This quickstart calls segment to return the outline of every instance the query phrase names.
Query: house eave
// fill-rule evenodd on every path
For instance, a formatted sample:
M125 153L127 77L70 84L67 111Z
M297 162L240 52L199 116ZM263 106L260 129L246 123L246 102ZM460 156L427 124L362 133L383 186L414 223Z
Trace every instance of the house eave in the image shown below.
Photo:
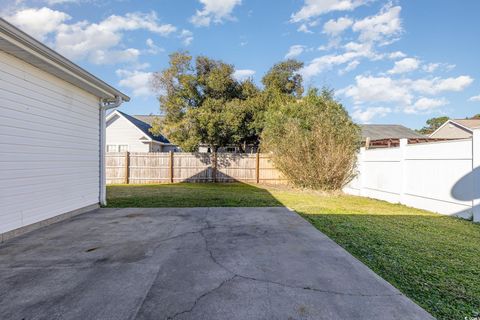
M127 118L121 113L116 110L115 110L106 117L106 121L107 121L115 114L120 117L124 119L130 123L138 132L140 132L145 139L141 142L147 142L149 143L155 141L152 139L146 134L141 130Z

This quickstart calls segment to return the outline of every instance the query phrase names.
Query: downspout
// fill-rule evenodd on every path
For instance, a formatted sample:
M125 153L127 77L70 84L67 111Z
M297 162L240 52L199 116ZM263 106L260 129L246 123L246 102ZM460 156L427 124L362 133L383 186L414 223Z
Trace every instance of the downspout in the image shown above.
M105 160L106 138L106 110L117 108L123 103L123 99L119 96L115 96L115 101L108 101L100 99L99 105L100 119L100 158L99 171L100 175L99 184L99 199L100 205L104 206L107 204L106 197L106 174L105 169L106 165Z

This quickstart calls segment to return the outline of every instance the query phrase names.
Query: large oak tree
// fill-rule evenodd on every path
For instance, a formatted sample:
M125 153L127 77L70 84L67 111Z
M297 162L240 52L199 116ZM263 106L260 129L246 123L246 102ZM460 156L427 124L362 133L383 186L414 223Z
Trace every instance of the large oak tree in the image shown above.
M300 97L303 93L302 78L297 72L304 64L294 60L288 60L273 66L262 79L263 89L258 88L251 79L240 81L234 78L235 67L229 64L203 56L199 56L194 60L192 56L186 52L176 52L170 55L169 67L153 75L152 84L159 94L159 99L161 112L164 116L162 120L153 124L152 133L163 133L174 143L178 145L185 151L196 151L200 144L206 144L214 151L221 147L233 145L243 149L245 145L259 145L259 138L264 126L264 114L267 109L281 101Z

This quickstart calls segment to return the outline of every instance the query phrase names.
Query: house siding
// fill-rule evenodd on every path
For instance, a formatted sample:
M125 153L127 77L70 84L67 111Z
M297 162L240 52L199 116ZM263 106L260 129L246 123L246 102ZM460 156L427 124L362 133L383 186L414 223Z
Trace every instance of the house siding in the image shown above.
M162 146L162 152L168 152L172 151L173 152L177 152L178 150L178 148L174 145L166 145Z
M164 150L163 146L157 143L151 143L150 153L151 152L160 152L164 151L163 148Z
M0 204L0 234L66 213L99 203L99 172L100 150L99 127L99 106L97 97L27 63L0 50Z
M111 145L115 146L122 145L128 145L128 152L150 152L150 144L149 140L146 140L145 135L134 125L129 121L122 117L118 115L112 115L114 116L107 121L106 134L106 144L107 146ZM141 142L142 138L145 142Z
M454 139L461 139L468 138L472 137L472 133L465 129L452 123L448 123L429 137L433 138Z

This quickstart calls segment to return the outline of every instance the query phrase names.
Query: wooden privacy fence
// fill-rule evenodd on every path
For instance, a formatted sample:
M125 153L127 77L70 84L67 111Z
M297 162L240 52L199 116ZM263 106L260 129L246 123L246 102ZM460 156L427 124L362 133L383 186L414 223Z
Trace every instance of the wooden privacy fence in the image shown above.
M265 154L201 153L139 153L128 152L124 153L106 153L106 174L107 184L142 184L188 182L238 182L273 184L285 184L286 180L274 166L269 155Z

